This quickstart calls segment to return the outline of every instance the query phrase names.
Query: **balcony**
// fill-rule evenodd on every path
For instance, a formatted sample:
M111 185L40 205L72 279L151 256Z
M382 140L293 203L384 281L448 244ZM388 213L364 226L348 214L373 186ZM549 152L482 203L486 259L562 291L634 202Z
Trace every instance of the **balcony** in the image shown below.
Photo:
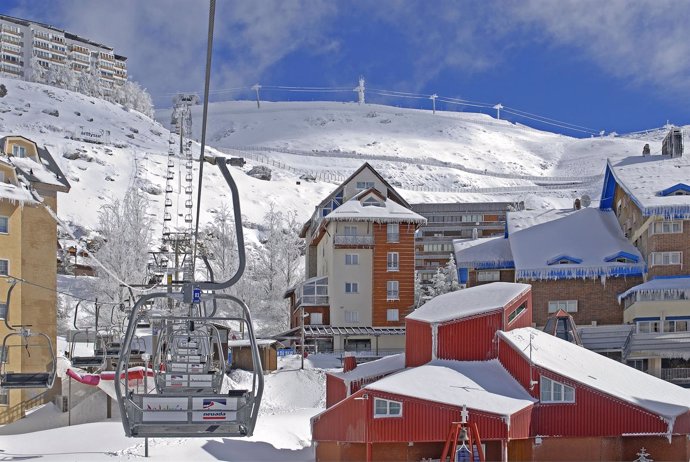
M334 245L357 246L370 246L374 244L374 240L373 236L369 235L336 235L334 238Z
M13 28L3 25L2 28L2 33L6 33L6 34L20 37L24 35L23 34L20 29L16 28L17 29Z
M328 306L329 302L328 289L328 277L321 276L307 280L297 291L298 297L295 306Z
M399 300L399 291L397 290L393 291L392 289L391 291L387 291L387 301L394 301Z

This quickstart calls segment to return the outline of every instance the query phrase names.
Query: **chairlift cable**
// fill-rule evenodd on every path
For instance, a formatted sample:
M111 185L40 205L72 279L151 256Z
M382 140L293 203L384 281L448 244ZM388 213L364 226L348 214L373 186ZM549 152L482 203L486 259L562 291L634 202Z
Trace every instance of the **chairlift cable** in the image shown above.
M204 161L207 125L209 98L209 92L212 60L213 38L215 11L216 0L210 0L207 46L204 96L202 116L201 143L199 165L199 177L197 201L196 220L194 235L194 241L191 265L191 276L194 280L195 265L200 217Z

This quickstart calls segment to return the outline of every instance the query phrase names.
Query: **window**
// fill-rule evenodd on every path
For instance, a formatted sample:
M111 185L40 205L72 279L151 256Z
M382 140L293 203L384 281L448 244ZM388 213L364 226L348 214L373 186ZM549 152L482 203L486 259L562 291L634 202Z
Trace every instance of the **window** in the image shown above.
M348 293L358 293L358 283L356 282L346 282L345 285L345 292Z
M574 388L555 381L541 375L540 394L540 401L543 403L575 403L575 390Z
M322 313L310 313L309 318L309 324L314 325L322 325L323 323L323 317Z
M357 234L357 226L346 225L345 227L344 225L344 234L348 236L356 236Z
M400 402L378 398L374 398L374 417L377 418L398 417L402 417L402 403Z
M4 183L5 181L5 173L2 171L0 171L0 183Z
M526 302L522 304L519 307L509 314L508 319L508 324L512 323L519 315L526 311Z
M680 265L682 261L682 252L678 251L672 251L668 252L652 252L650 255L650 260L651 266L676 265Z
M399 321L399 310L397 309L387 309L387 321Z
M391 272L392 271L399 271L399 253L397 252L388 252L387 257L387 271Z
M483 220L483 215L475 214L469 214L461 216L462 222L482 222Z
M345 313L344 318L345 316L345 322L352 323L358 323L359 321L359 312L357 311L352 311L346 310Z
M9 222L8 217L2 216L0 216L0 234L6 234L9 232L8 229Z
M374 197L369 197L363 201L362 206L372 206L383 207L384 205L382 202Z
M646 359L638 359L628 360L626 361L627 365L643 372L647 372L648 368L648 359L644 358Z
M657 234L669 234L682 233L683 231L682 221L661 221L653 223L650 229L650 235Z
M18 157L22 158L26 156L26 148L22 146L14 145L12 147L12 155Z
M387 242L391 243L395 243L399 242L399 224L397 223L389 223L387 226Z
M5 347L0 346L0 363L7 363L8 361L8 352L9 347L5 346Z
M443 252L453 252L453 244L424 244L423 247L423 251L431 253L432 252L436 253Z
M478 271L477 274L477 281L479 282L498 281L500 280L500 271Z
M656 333L660 332L661 325L660 320L656 319L647 319L645 320L636 320L637 330L638 333Z
M673 319L669 320L668 319L664 321L664 326L663 328L664 332L684 332L688 331L688 319L678 320Z
M0 259L0 276L8 276L9 274L9 262L8 260Z
M399 298L399 282L397 281L387 281L387 300L398 300Z
M345 264L348 265L359 265L359 255L357 254L346 254L345 257Z
M356 184L356 189L360 190L371 189L369 188L374 188L375 186L374 182L366 181L358 181Z
M567 312L577 312L578 308L578 300L560 300L556 301L548 301L548 313L555 313L559 310L563 310Z
M6 389L0 389L0 405L7 406L9 403L8 394L8 390Z
M7 313L7 304L5 303L0 303L0 319L6 319Z

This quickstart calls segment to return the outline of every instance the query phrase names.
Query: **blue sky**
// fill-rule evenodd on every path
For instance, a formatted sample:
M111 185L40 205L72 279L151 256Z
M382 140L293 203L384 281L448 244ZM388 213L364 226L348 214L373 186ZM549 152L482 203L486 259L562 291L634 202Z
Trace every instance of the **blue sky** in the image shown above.
M354 100L358 75L365 76L368 88L417 94L418 98L393 97L367 93L367 101L406 106L430 108L429 94L508 107L590 129L621 133L663 126L667 120L678 125L690 124L690 42L686 33L690 20L690 2L666 0L541 0L505 1L356 0L219 0L216 13L216 34L212 86L212 99L246 99L254 96L247 88L257 82L265 86L261 97L270 100ZM128 57L129 74L151 92L158 107L167 106L176 91L202 91L208 11L207 1L195 0L3 0L0 12L44 22L113 46L116 52ZM583 132L546 125L505 112L501 116L533 126L577 136L590 136ZM292 92L275 90L269 86L328 87L347 89L342 92ZM439 109L490 112L495 110L438 102Z

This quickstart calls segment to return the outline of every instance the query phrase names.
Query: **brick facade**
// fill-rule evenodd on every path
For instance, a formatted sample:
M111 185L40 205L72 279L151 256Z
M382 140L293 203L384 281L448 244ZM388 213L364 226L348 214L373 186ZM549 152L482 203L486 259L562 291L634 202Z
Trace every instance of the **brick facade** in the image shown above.
M499 282L515 282L515 269L503 269L497 271L500 271ZM467 287L472 287L489 283L497 281L477 281L477 270L470 270L468 276L468 280ZM481 271L492 271L490 270L478 270Z
M525 280L517 281L532 284L533 316L533 322L538 326L544 326L549 315L548 310L548 302L559 300L578 300L577 312L571 313L577 325L591 324L594 320L599 324L623 324L623 306L619 304L617 299L618 295L631 287L642 283L642 277L611 277L605 279L604 283L599 279L579 279L539 280L535 281Z

